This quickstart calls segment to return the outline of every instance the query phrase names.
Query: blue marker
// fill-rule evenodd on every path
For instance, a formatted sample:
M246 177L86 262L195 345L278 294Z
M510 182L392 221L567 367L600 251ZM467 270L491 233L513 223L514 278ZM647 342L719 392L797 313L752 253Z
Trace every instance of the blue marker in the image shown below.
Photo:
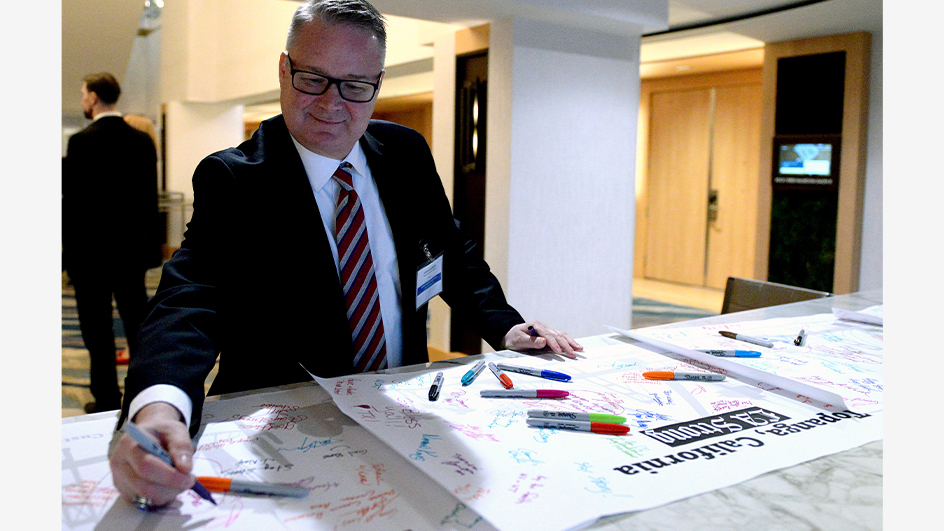
M157 457L170 466L174 467L173 461L170 455L155 441L147 434L133 423L128 420L125 424L124 431L134 439L143 450ZM215 501L207 488L198 481L190 488L197 493L200 497L216 505Z
M755 358L760 357L761 353L757 351L737 350L699 350L697 351L720 357L732 357Z
M539 377L560 382L566 382L571 380L571 376L559 372L532 368L521 367L499 363L498 368L502 370Z
M485 361L480 361L461 378L461 382L463 386L467 386L474 382L474 381L482 371L485 367Z

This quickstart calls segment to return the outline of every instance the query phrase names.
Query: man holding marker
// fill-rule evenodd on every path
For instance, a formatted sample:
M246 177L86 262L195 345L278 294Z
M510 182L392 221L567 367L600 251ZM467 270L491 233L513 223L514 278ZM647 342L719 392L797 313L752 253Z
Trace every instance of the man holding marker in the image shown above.
M461 309L493 348L519 350L544 349L573 358L583 348L568 335L537 321L526 322L507 302L496 278L459 235L427 144L417 132L394 124L369 120L384 76L385 34L383 17L364 0L305 1L296 12L278 66L282 115L264 122L248 142L205 158L194 172L195 208L182 247L166 265L149 315L141 331L142 354L132 359L126 382L126 398L119 425L129 419L157 438L173 458L173 469L145 452L129 437L122 437L110 458L115 486L127 500L141 499L144 506L162 506L193 485L191 437L200 427L205 381L219 355L219 371L210 393L221 394L309 380L312 374L329 377L426 362L425 314L428 300L439 293L455 309ZM246 242L258 243L258 249L246 254ZM273 340L281 349L272 353Z

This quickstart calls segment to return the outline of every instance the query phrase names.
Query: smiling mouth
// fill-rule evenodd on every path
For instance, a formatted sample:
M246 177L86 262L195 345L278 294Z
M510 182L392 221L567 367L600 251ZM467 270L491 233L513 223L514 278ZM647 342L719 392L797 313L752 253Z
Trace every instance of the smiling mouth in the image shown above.
M311 115L314 120L320 123L328 125L339 125L345 122L341 119L337 120Z

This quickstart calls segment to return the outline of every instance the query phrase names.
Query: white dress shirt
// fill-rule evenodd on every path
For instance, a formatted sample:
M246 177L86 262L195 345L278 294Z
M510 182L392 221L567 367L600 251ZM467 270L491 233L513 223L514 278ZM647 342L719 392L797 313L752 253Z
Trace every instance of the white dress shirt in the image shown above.
M122 114L118 111L106 111L100 113L93 118L92 122L94 122L100 119L101 118L112 116L118 117L122 117Z
M353 167L353 187L360 199L364 213L372 259L374 265L386 341L386 354L389 367L399 367L402 361L402 346L401 315L399 303L401 292L397 258L392 233L376 185L366 161L366 157L359 142L342 162L313 153L302 146L293 138L316 199L336 267L338 263L338 254L335 233L335 210L341 186L331 177L343 161L349 162Z
M380 306L386 341L386 352L388 367L399 367L402 363L402 335L400 306L401 288L393 235L362 147L357 143L349 154L341 161L318 155L308 150L292 138L303 164L318 206L337 270L338 254L335 233L335 212L340 185L331 177L343 161L348 161L353 167L353 186L362 204L378 289ZM189 396L178 387L167 384L158 384L145 389L135 397L129 407L129 419L133 418L137 412L148 404L161 401L169 403L178 409L184 417L184 423L189 426L193 407Z

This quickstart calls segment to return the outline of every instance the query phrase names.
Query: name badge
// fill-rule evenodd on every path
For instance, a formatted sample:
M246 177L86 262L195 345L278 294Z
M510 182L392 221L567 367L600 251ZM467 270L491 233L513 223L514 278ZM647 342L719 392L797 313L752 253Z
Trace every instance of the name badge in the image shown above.
M439 253L436 257L431 259L419 267L417 271L416 292L416 307L417 309L434 297L442 292L443 264L443 254Z

